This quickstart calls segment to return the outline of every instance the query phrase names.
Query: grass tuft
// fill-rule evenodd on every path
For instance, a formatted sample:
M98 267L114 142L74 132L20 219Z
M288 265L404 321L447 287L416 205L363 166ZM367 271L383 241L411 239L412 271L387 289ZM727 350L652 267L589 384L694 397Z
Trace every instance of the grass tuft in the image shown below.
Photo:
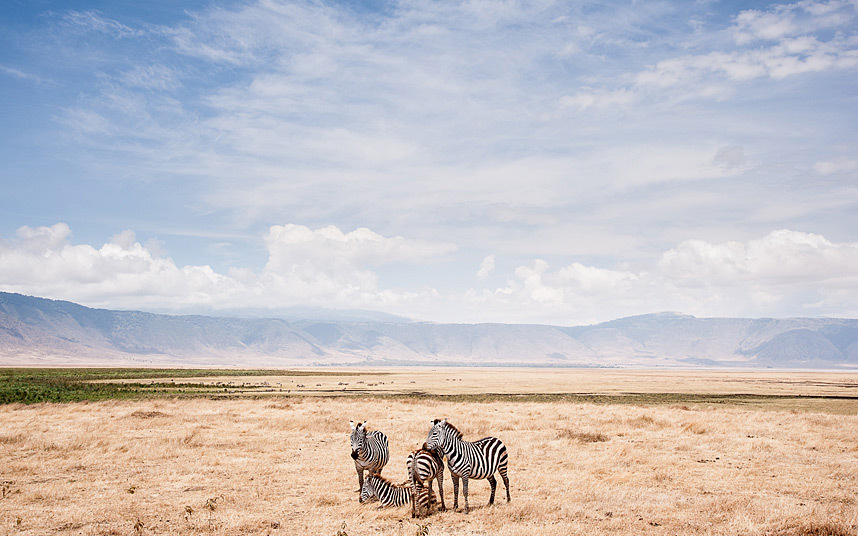
M858 535L858 527L854 526L849 527L841 524L830 522L806 522L804 521L796 525L792 525L775 530L774 532L766 533L766 536L854 536Z
M600 432L586 432L570 429L563 429L558 432L558 438L563 439L567 439L575 441L579 443L586 443L605 442L610 440L610 437Z

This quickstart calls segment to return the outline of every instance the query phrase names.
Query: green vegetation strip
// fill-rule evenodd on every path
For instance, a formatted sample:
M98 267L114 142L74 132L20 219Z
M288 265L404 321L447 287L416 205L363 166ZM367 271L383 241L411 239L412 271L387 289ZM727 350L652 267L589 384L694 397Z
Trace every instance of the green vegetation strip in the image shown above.
M93 401L112 399L139 399L187 397L202 397L215 399L281 396L300 398L333 397L341 398L382 399L394 401L423 400L476 403L485 402L558 402L565 403L654 405L737 406L777 410L817 411L841 414L854 414L858 409L858 396L817 396L757 394L642 393L636 392L609 394L569 393L515 393L437 394L418 391L402 393L393 393L368 390L354 391L330 390L286 391L271 386L243 382L215 383L194 382L193 378L204 378L209 382L216 377L252 377L269 376L282 377L383 375L387 373L355 371L194 369L76 368L0 368L0 404Z
M172 378L191 378L225 376L235 377L248 376L340 376L348 373L310 371L209 369L58 368L0 368L0 404L25 403L94 401L110 399L149 398L163 396L175 396L202 387L197 383L154 382L142 383L100 383L99 380L152 380ZM211 394L209 389L198 394Z

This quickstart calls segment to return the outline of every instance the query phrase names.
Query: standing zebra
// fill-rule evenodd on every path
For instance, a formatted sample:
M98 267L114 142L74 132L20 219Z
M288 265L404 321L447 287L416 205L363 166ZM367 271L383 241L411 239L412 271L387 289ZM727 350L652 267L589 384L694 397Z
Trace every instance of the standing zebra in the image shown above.
M411 485L407 482L397 485L378 474L369 474L366 478L362 487L360 498L360 502L364 503L376 497L381 503L379 508L390 506L400 506L411 502ZM433 494L426 494L426 501L433 504L435 501Z
M468 479L488 479L491 486L490 505L494 503L497 482L494 476L495 471L499 472L506 488L507 502L510 502L509 481L507 474L508 455L507 450L502 441L494 437L487 437L474 442L463 441L461 432L446 420L435 420L423 448L428 450L439 449L448 459L448 466L453 481L454 493L454 509L458 508L458 483L461 476L463 484L464 512L469 513L468 496Z
M367 432L366 421L355 425L354 421L350 421L351 430L351 456L354 461L359 481L359 487L357 491L361 492L364 482L364 470L372 474L379 474L387 463L389 459L388 437L380 431Z
M430 498L433 494L432 487L432 480L437 478L442 512L446 509L443 491L443 478L444 466L442 456L435 450L420 449L408 455L407 460L408 477L412 490L412 518L421 517L425 511L425 516L429 514Z

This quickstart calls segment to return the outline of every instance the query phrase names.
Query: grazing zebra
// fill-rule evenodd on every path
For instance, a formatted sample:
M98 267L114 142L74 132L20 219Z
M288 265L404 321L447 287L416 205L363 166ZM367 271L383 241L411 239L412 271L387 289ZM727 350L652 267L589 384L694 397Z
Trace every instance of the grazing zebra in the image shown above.
M354 421L350 421L351 430L351 456L354 461L359 481L359 487L357 491L361 492L364 482L364 470L372 474L379 474L387 463L389 459L388 437L380 431L367 432L366 421L355 425Z
M428 450L439 449L448 459L448 467L453 481L454 493L454 509L458 508L458 483L461 476L463 484L464 512L469 513L468 496L468 479L488 479L491 486L490 505L494 503L497 482L493 474L498 471L506 487L507 502L510 502L509 482L507 474L508 455L506 447L501 440L493 437L487 437L474 442L463 441L461 432L446 420L435 420L423 448Z
M430 499L433 495L432 480L437 478L441 505L441 511L446 510L443 491L443 478L444 466L442 456L435 450L420 449L408 455L407 460L408 477L412 490L412 518L429 515Z

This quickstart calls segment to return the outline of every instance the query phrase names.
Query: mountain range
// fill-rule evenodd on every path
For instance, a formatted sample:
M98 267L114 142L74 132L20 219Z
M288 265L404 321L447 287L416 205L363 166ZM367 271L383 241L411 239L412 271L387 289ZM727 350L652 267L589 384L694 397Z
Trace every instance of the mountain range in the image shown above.
M822 318L750 319L736 318L700 318L674 313L658 313L629 317L593 325L572 327L522 324L445 324L414 321L370 312L326 313L315 309L305 318L251 318L161 314L88 308L79 304L0 292L0 366L34 365L284 367L307 365L373 365L615 367L702 367L858 369L858 319Z

